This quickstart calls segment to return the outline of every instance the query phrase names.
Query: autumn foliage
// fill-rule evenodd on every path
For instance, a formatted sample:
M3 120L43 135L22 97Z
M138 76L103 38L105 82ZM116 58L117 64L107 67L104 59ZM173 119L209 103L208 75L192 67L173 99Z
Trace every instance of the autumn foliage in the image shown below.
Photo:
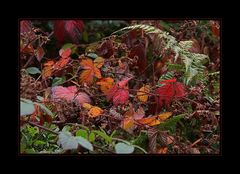
M110 153L124 154L137 153L144 154L153 153L161 155L166 154L190 154L219 153L220 133L219 129L220 113L219 76L220 66L219 62L220 56L219 50L220 26L219 21L198 21L192 20L180 21L154 20L138 21L64 20L49 21L44 23L37 21L23 20L19 22L20 32L20 103L21 107L20 116L20 152L24 153L97 154Z

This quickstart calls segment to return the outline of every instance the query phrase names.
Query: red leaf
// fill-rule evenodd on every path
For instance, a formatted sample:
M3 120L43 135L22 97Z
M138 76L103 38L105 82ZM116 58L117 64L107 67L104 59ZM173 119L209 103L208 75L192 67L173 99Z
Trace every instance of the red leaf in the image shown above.
M66 66L70 60L70 57L66 57L68 58L62 58L57 62L56 62L54 66L53 65L54 70L59 70Z
M65 30L68 35L70 38L74 43L78 43L78 38L80 37L80 33L84 31L83 30L84 26L83 21L79 20L69 20L71 21L66 21L65 26Z
M165 80L159 83L164 84L164 86L162 86L156 89L156 94L157 94L161 97L157 97L155 98L159 104L160 108L164 105L169 106L173 99L173 97L183 97L186 93L185 89L182 83L178 82L177 83L175 78L167 80Z
M55 36L57 40L60 44L62 44L64 43L64 39L67 38L71 40L72 42L77 43L78 43L78 39L80 35L81 32L83 32L84 26L84 24L82 20L59 20L54 22L54 30Z
M91 103L91 99L89 97L86 93L82 92L77 93L77 90L76 86L64 87L60 86L56 86L52 88L52 99L55 101L59 101L65 99L63 100L72 101L74 99L80 104L87 103ZM77 94L77 97L76 95Z
M171 79L165 80L164 80L159 83L164 84L165 84L173 82L176 82L176 78Z
M71 49L69 48L65 49L66 50L62 49L59 51L59 55L63 58L66 58L70 56L71 54Z
M35 53L37 60L40 62L43 57L45 53L43 48L42 47L38 47Z
M138 58L138 60L136 64L132 66L138 66L138 70L141 74L145 69L145 68L147 65L146 53L146 49L144 45L145 44L140 43L139 44L132 48L129 55L130 58L134 58L136 55Z
M127 35L126 33L125 37L124 35L122 41L126 44L128 48L131 48L135 45L134 44L137 40L137 31L135 30L130 31Z
M24 20L20 22L20 31L21 33L28 32L31 30L32 26L32 25L31 21L25 20Z
M108 101L112 100L114 105L116 106L120 104L123 104L128 100L129 96L129 92L127 87L126 86L126 85L131 78L127 78L117 83L108 91L107 95L107 99Z
M211 24L211 29L214 36L219 37L220 33L220 26L218 22L216 21L212 21Z
M106 58L108 58L113 55L114 50L112 41L111 40L107 40L103 42L96 50L97 54L101 57Z
M55 21L54 24L54 34L57 40L60 44L64 43L65 32L64 25L65 27L65 22L62 20L57 20L59 21Z

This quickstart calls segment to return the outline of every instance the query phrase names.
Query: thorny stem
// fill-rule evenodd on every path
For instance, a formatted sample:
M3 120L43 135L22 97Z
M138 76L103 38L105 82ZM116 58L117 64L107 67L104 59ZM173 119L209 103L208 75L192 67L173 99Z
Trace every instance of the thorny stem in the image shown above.
M26 68L33 59L35 55L33 54L28 60L26 63L23 67L24 68ZM25 49L29 44L38 38L39 37L35 37L35 38L28 42L28 43L21 51ZM54 32L52 32L47 36L48 38L48 39L52 36ZM39 46L40 46L41 48L44 43L43 41Z

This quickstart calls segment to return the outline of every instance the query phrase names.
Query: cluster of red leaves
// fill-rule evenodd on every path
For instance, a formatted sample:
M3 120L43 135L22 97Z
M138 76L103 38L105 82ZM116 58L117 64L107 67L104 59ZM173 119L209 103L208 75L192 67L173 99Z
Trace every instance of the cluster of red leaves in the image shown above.
M179 82L176 82L176 78L172 78L174 79L165 80L160 82L163 86L157 88L155 92L160 96L155 98L158 103L160 108L162 108L163 105L169 106L174 98L174 97L178 97L178 98L182 97L186 95L186 92L183 84Z
M82 33L84 29L84 24L82 20L56 20L58 21L54 21L54 33L57 40L60 44L63 44L65 39L70 39L73 43L77 43L79 42L77 38L79 38L81 32Z
M61 86L56 86L52 88L52 100L54 101L65 100L70 101L75 100L78 104L82 105L84 103L91 103L91 100L89 96L84 92L78 92L76 86L63 87Z
M108 101L112 101L115 106L120 105L118 104L123 104L128 100L129 96L129 94L128 87L126 86L129 80L133 78L127 78L123 79L124 80L118 82L108 91L107 98Z

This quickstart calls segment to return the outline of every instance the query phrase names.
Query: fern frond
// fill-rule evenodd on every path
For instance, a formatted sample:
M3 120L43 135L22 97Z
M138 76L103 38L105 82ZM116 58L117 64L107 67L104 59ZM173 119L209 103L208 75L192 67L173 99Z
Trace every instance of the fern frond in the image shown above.
M175 53L174 62L176 62L178 58L182 58L181 59L185 66L185 71L184 75L185 79L183 80L186 82L184 83L188 85L193 78L199 73L203 72L205 68L203 65L203 60L209 59L207 55L194 53L188 51L192 46L193 42L191 41L182 41L178 42L173 36L169 35L169 33L161 30L155 27L147 25L138 24L138 25L129 26L112 33L115 34L119 32L127 30L142 29L145 33L147 35L154 34L155 36L152 40L154 48L158 50L159 50L160 56L168 50L172 50Z

